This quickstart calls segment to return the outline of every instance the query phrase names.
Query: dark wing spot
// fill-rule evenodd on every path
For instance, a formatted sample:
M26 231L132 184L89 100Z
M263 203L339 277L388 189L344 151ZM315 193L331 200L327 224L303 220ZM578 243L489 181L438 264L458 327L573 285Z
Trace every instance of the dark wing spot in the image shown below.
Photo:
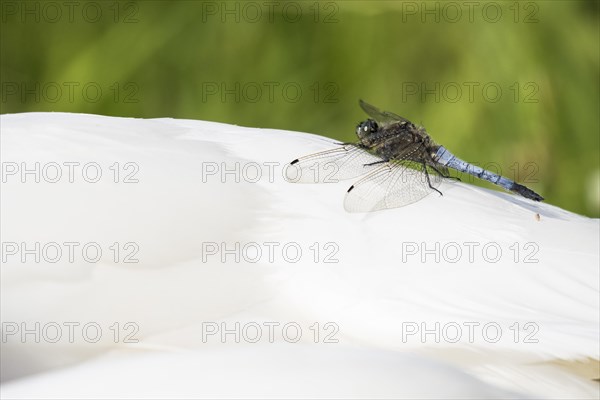
M297 159L293 160L290 164L291 165L293 165L299 161L299 159Z
M347 191L348 194L351 190L353 190L354 186L353 184Z

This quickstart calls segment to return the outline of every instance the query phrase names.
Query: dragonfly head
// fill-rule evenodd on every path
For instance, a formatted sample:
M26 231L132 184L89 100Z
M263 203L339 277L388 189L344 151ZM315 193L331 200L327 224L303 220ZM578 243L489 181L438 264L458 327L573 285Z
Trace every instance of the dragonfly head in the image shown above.
M361 140L369 137L373 134L379 129L378 125L374 120L370 119L367 120L362 122L357 125L356 132L357 135Z

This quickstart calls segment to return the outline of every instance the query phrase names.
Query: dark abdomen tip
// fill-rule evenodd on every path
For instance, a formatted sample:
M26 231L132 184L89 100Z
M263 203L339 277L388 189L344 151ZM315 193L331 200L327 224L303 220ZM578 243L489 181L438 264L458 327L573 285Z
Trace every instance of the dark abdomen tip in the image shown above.
M540 201L544 200L544 198L535 192L528 188L524 186L517 183L514 183L512 187L511 186L511 191L512 191L519 194L524 197L531 199L535 201Z

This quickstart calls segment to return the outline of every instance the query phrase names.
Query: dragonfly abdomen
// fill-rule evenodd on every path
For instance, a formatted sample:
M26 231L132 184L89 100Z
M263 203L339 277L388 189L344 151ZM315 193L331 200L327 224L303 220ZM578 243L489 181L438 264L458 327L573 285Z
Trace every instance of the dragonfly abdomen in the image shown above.
M537 201L543 200L543 197L542 197L533 191L507 178L467 162L455 156L443 146L440 146L434 157L434 160L444 166L469 174L478 178L492 183L502 187L507 190L515 192L527 198Z

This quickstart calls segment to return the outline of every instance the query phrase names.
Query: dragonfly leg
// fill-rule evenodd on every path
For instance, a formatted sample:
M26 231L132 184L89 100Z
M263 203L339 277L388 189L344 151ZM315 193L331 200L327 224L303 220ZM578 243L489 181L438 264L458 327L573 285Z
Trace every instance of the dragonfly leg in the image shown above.
M427 171L426 165L423 161L422 166L423 164L423 172L425 173L429 188L436 191L437 192L442 196L443 196L442 192L440 191L436 188L432 186L430 181L429 174ZM438 171L438 170L433 167L432 167L433 169L443 177L445 176Z
M379 164L384 163L390 161L388 160L382 160L378 161L370 163L364 164L364 166L370 166Z
M437 173L444 178L448 179L457 180L455 181L460 181L462 180L458 177L454 177L449 175L445 175L434 166L430 165L431 168Z
M334 144L341 145L345 145L343 146L350 145L363 149L367 150L368 148L368 147L361 143L347 142L337 142Z
M450 176L450 174L445 175L443 172L438 169L433 165L429 165L430 168L435 171L439 175L443 178L450 179L454 179L458 181L460 181L460 178L458 177Z

